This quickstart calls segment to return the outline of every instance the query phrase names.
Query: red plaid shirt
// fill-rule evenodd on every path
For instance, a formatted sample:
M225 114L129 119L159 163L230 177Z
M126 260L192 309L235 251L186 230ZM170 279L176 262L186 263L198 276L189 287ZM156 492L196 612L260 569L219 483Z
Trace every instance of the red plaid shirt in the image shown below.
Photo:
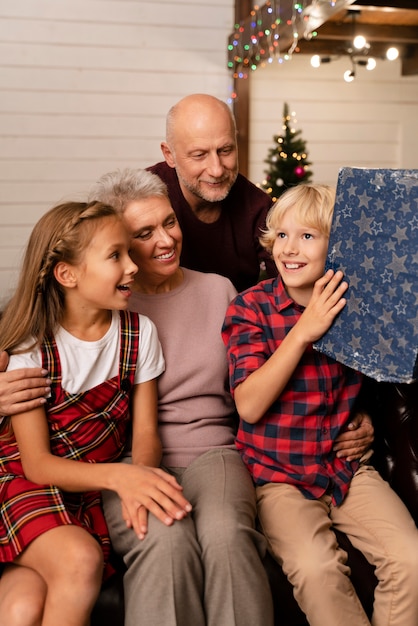
M310 347L305 353L284 390L262 419L257 424L250 424L241 420L236 439L236 445L256 484L260 485L270 482L284 482L296 485L308 499L317 499L328 491L332 495L334 504L340 504L347 492L352 476L358 466L357 462L349 462L337 458L333 451L333 444L344 425L349 421L353 406L360 392L362 378L360 374L342 365ZM274 352L289 331L297 322L304 310L287 295L280 279L271 279L262 282L237 296L229 306L222 331L223 338L228 350L230 381L232 391L254 371L261 367Z

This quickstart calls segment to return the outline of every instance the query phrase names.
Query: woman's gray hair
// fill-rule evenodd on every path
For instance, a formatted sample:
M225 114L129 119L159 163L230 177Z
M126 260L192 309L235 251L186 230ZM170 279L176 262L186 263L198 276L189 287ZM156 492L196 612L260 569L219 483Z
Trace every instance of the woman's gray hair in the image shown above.
M88 202L96 201L108 204L114 207L118 212L123 213L130 202L135 201L140 201L151 197L158 196L169 197L167 187L163 181L155 174L143 169L124 168L116 170L103 175L91 188L88 195Z

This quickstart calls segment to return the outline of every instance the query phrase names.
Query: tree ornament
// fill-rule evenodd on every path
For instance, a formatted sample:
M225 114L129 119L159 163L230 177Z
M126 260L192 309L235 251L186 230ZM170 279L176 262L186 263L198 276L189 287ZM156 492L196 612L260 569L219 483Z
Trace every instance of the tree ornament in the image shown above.
M304 167L299 165L299 166L296 167L294 171L295 175L299 178L301 178L303 177L305 173L305 169Z

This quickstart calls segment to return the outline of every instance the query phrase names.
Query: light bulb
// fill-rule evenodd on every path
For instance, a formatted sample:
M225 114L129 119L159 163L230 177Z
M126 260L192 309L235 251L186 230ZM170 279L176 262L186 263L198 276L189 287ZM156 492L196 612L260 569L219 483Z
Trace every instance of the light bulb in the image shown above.
M317 68L321 65L321 59L319 55L317 54L316 54L312 56L310 62L312 67Z
M399 51L396 47L392 47L387 50L386 55L387 59L391 61L397 59L399 55Z
M353 45L356 49L361 50L365 48L367 44L365 37L361 35L357 35L354 39L353 41Z
M350 70L346 70L344 73L344 80L347 82L351 82L354 80L355 76L355 75L354 71Z
M371 57L369 59L368 57L366 68L367 70L371 70L375 69L375 68L377 64L375 59Z

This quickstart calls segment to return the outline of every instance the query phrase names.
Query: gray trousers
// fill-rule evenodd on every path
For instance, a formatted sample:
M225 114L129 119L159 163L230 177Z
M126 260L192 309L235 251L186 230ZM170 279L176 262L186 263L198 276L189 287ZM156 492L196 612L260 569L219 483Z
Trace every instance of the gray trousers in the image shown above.
M187 469L169 468L183 487L184 496L192 503L193 511L188 517L168 527L149 514L149 532L141 542L132 530L127 528L121 514L120 500L115 492L104 491L104 507L113 547L123 558L127 568L124 580L126 617L124 626L273 626L272 600L268 581L261 559L265 555L266 543L264 537L255 530L256 506L254 489L251 478L237 451L225 449L213 449L199 457Z

